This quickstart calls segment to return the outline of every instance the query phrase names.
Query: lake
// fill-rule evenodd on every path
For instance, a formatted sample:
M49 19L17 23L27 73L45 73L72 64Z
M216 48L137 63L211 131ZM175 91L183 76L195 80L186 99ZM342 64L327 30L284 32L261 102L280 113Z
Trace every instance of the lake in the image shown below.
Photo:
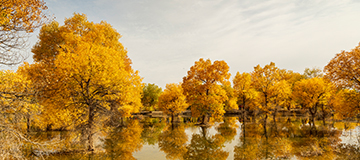
M81 152L86 149L86 142L79 132L57 132L37 133L33 135L41 139L52 140L57 143L48 147L33 149L27 153L30 159L35 159L39 156L43 156L46 159L135 159L143 160L152 159L160 160L173 159L220 159L292 159L360 159L360 151L359 147L360 137L360 128L356 122L332 122L328 121L325 127L320 121L316 121L316 127L310 127L304 118L280 118L275 122L270 122L264 127L260 121L239 122L239 117L226 117L223 122L213 122L212 125L205 127L196 125L196 119L192 118L182 118L180 123L172 125L166 120L162 118L145 118L141 120L136 119L126 120L124 127L110 127L100 130L97 134L97 142L96 140L97 151L92 154Z

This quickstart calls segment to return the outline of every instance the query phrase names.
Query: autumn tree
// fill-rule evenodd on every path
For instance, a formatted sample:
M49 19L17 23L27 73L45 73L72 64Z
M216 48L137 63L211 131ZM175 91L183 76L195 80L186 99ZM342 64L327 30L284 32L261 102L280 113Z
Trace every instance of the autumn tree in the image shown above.
M255 89L259 92L260 96L259 102L261 105L260 111L261 110L265 116L264 121L264 128L266 127L267 119L269 115L273 114L274 122L278 108L291 93L290 85L286 81L281 79L280 73L280 69L274 65L276 64L272 62L271 63L262 67L258 65L254 67L254 71L251 72L251 77L253 82L252 84Z
M237 99L237 104L242 110L242 115L243 123L245 122L246 114L246 110L244 109L248 109L254 111L258 110L255 108L258 106L257 101L259 94L252 85L251 75L250 74L245 72L241 74L238 72L237 72L233 80L233 84Z
M359 45L350 51L343 51L340 53L336 54L334 58L324 67L325 77L331 80L336 86L353 88L359 90L360 88L360 68L359 70L360 62L360 42Z
M222 89L221 84L229 83L228 79L230 78L229 68L225 61L216 61L215 60L213 64L209 59L205 61L202 57L199 61L196 61L194 66L192 66L188 72L188 75L183 78L182 87L187 98L188 103L191 107L192 116L197 117L202 117L202 124L206 124L208 122L208 118L211 114L215 118L221 117L225 112L224 107L224 103L228 98L224 89Z
M42 108L34 97L35 92L31 86L31 81L29 81L23 76L20 73L7 70L7 71L2 70L0 73L0 143L2 144L0 147L0 157L7 159L20 159L24 158L23 152L21 148L26 144L37 145L41 143L36 143L27 136L30 131L32 127L31 123L35 116L41 112Z
M325 104L326 106L328 101L327 101L331 94L332 88L332 84L328 82L323 78L319 78L315 77L315 78L308 79L304 79L300 81L295 84L293 93L292 93L296 100L300 105L303 109L307 109L311 115L311 122L313 126L315 126L315 122L314 120L319 108L321 107L325 107Z
M128 57L127 52L118 40L122 36L106 22L94 23L88 21L85 15L75 14L73 17L66 19L63 26L58 26L55 22L44 26L40 34L40 41L34 46L33 50L36 63L32 65L26 65L24 66L28 72L28 78L38 83L35 85L40 92L39 100L42 104L46 105L46 108L50 110L59 108L69 110L73 121L76 122L75 126L85 126L89 151L95 150L94 141L97 124L113 113L114 110L120 112L122 116L130 116L132 112L137 112L141 106L142 78L139 77L138 72L131 69L131 61ZM57 35L60 35L61 43L57 43L51 42L52 46L50 48L44 40L49 40L58 38ZM42 32L46 32L50 30L49 34Z
M0 3L1 8L0 11L0 64L4 64L8 65L17 64L21 62L24 58L21 52L26 46L28 34L33 32L37 28L44 24L47 18L45 10L47 9L44 0L30 0L32 1L24 0L1 0Z
M233 87L232 88L230 84L224 84L226 85L222 85L222 87L225 91L228 98L224 103L224 110L226 111L230 111L234 109L237 109L238 107L237 102L237 98L236 93Z
M293 72L292 70L288 70L282 69L281 68L280 73L281 80L285 80L290 86L290 89L292 93L295 83L303 79L304 79L304 74L299 74L301 73ZM289 111L297 105L297 104L291 95L284 99L284 101L283 106Z
M167 83L166 88L162 94L161 92L158 103L159 110L163 111L165 114L170 115L171 115L172 119L172 121L170 122L174 123L174 119L176 115L177 116L183 111L185 111L188 106L188 105L186 102L186 97L183 93L183 89L182 89L181 85L176 84L172 83L173 84L168 84Z
M153 84L147 83L149 84L145 84L145 86L143 88L143 95L141 99L141 101L144 107L144 110L151 111L157 109L158 100L160 95L162 92L162 88L156 85L157 84Z
M312 68L305 68L303 76L305 77L303 78L313 78L317 77L321 78L323 77L323 73L321 69L314 67Z
M332 104L331 104L334 110L335 118L338 119L343 119L352 118L359 114L360 112L360 93L353 89L341 89L343 90L339 90L336 94L335 93L332 100Z

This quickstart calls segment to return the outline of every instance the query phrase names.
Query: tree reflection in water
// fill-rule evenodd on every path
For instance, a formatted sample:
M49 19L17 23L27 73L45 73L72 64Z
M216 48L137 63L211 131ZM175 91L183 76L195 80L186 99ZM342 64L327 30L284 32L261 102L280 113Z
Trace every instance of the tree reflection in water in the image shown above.
M224 119L224 123L220 123L216 128L216 129L218 132L218 134L225 138L225 142L230 143L233 141L237 133L236 128L239 126L236 124L237 120L236 117L225 117Z
M234 155L236 160L249 159L288 159L296 157L296 159L336 159L339 151L337 146L341 140L340 139L341 132L327 126L321 126L317 128L299 124L301 123L290 123L285 121L270 124L269 131L264 132L262 126L250 123L243 126L246 133L242 131L239 143L234 149ZM265 136L264 133L268 133L269 136ZM270 125L278 125L275 127Z
M185 159L194 160L204 159L211 160L225 160L229 156L228 152L221 150L224 146L225 138L218 134L211 136L208 135L208 128L206 127L201 126L201 133L199 134L193 134L191 140L190 144L185 148L187 148L187 152L185 154L183 158Z
M48 147L49 150L70 151L63 154L57 154L45 156L46 159L133 159L141 157L147 159L152 159L153 157L171 159L194 159L198 160L207 159L220 159L218 160L233 159L239 160L248 159L360 159L360 151L359 147L360 141L359 133L353 133L358 129L355 124L334 122L335 129L329 125L319 125L314 127L301 123L301 120L297 119L290 121L286 118L280 119L275 123L267 123L265 132L263 123L249 122L239 124L236 118L232 118L226 117L223 123L215 123L213 127L196 126L192 123L181 123L174 125L168 124L163 120L152 118L140 120L128 120L124 127L107 129L101 138L103 140L99 147L100 151L93 153L75 152L80 150L84 150L83 144L79 143L79 135L74 132L58 132L33 136L41 140L57 138L63 140L55 146ZM146 150L150 145L151 150ZM349 139L344 141L344 137ZM29 151L28 155L33 153ZM151 156L148 155L150 151Z
M141 134L143 130L141 126L138 121L134 120L131 120L126 127L114 128L106 138L104 144L104 148L107 154L107 157L109 157L112 159L119 159L134 160L136 159L132 156L133 152L138 151L142 148L142 143Z
M166 124L166 120L162 118L151 118L147 117L141 122L143 125L143 131L141 134L141 138L144 143L145 144L154 145L158 143L158 138L164 128L165 128Z
M180 125L172 124L167 126L165 130L159 135L159 141L158 143L160 150L166 153L166 158L169 159L182 159L183 155L187 152L186 145L187 140L188 142L188 138L185 132L185 128L184 125Z

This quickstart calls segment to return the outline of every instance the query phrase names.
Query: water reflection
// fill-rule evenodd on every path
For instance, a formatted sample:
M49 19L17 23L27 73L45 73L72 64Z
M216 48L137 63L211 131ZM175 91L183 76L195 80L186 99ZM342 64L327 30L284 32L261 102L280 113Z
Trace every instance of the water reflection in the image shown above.
M218 134L225 138L225 142L229 143L233 141L237 133L236 128L239 126L235 123L237 122L237 118L235 117L226 117L228 118L224 118L224 123L220 123L216 128L216 129L218 132Z
M160 150L166 153L166 158L174 160L175 159L182 159L183 155L187 152L186 143L188 140L188 138L185 132L185 127L184 125L172 124L173 125L168 125L164 131L159 135L159 141L158 145Z
M235 159L284 159L282 158L288 159L296 157L296 159L336 159L337 146L340 141L340 132L327 126L322 126L317 128L309 126L296 122L292 123L284 121L270 124L266 131L263 132L264 128L251 123L242 126L244 131L239 140L239 144L234 149L235 155Z
M141 138L142 140L145 144L154 145L158 143L158 138L164 128L165 128L167 120L162 118L149 118L147 117L141 121L143 125L143 131L141 134Z
M136 160L133 156L133 152L139 151L142 147L142 143L141 134L143 130L143 129L139 123L139 121L131 120L126 127L112 128L109 134L104 141L104 149L106 150L107 156L111 159L119 159Z
M200 126L201 130L201 134L192 134L192 136L190 144L186 147L187 151L184 156L184 159L195 160L201 159L214 160L224 160L228 158L229 153L221 149L224 147L225 138L219 134L214 135L212 136L208 135L208 128L206 127Z
M158 159L217 159L221 160L230 159L235 159L239 160L246 159L360 159L360 153L359 144L360 140L360 133L356 123L346 123L338 122L331 124L325 126L321 123L315 127L311 126L306 123L302 123L301 119L292 118L291 120L279 118L276 123L272 122L265 126L255 121L242 123L235 117L226 117L222 123L216 123L212 126L208 127L195 125L194 121L181 121L187 123L179 123L175 124L167 123L166 119L152 118L145 118L141 120L127 120L124 126L106 129L103 135L100 135L97 144L101 151L94 153L75 152L84 149L81 143L81 135L71 132L50 132L32 135L40 140L59 139L59 143L46 149L50 151L58 150L61 151L65 150L76 151L63 154L56 154L56 152L45 156L48 159Z

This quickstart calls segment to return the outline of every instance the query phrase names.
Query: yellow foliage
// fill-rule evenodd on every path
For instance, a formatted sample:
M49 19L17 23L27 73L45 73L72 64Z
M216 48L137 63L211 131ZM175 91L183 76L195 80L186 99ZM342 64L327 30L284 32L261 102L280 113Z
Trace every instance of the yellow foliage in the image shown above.
M231 86L232 85L228 84L226 85L222 85L222 87L226 92L226 94L228 98L229 99L224 102L224 110L226 111L235 110L233 109L238 109L237 100L236 92L235 91Z
M225 91L220 84L225 84L229 83L228 79L230 78L229 68L225 61L216 61L213 63L209 60L204 60L201 58L200 60L195 62L195 65L191 67L189 72L187 76L183 78L182 87L187 98L188 103L191 107L192 114L194 117L207 116L211 114L215 118L220 118L225 112L224 107L224 103L228 98Z
M0 73L0 145L0 152L1 158L6 159L20 159L24 158L22 148L25 144L33 142L28 138L30 137L24 135L30 131L32 126L31 123L42 110L42 106L38 104L36 100L34 95L36 94L35 90L31 87L31 81L28 80L23 76L20 73L7 70L1 70Z
M331 80L336 86L347 87L353 88L360 89L360 68L359 70L360 60L360 42L359 45L350 51L343 51L340 53L336 54L336 56L324 67L325 77Z
M292 96L294 96L298 103L303 107L307 109L316 107L318 105L327 105L328 99L331 95L332 88L332 84L328 82L324 79L315 77L315 78L308 79L304 79L300 81L295 84L294 89Z
M225 160L229 156L229 152L223 150L224 145L223 145L225 142L225 138L218 134L212 136L208 135L208 128L202 127L201 128L201 133L197 134L192 134L192 137L190 142L191 143L186 146L187 151L183 156L184 159L193 160L203 159L216 160Z
M27 79L20 74L9 70L4 71L4 70L0 72L0 112L2 121L0 123L4 123L2 127L6 126L10 127L5 123L15 122L21 125L20 120L24 118L28 118L37 114L42 110L42 106L38 105L34 97L35 92L31 86L31 81L25 80Z
M4 0L6 1L1 1L0 20L0 25L2 29L2 30L6 31L17 30L23 30L27 32L31 32L40 25L42 24L43 17L44 19L45 17L44 12L47 8L44 1L40 0Z
M188 136L186 135L184 126L179 126L169 125L159 136L159 141L158 145L160 150L166 153L166 158L175 160L176 159L182 159L183 155L187 152L186 145L187 139L188 141Z
M132 154L137 151L138 151L142 148L143 144L141 138L141 134L143 130L141 126L138 121L130 121L128 126L124 127L117 128L113 128L106 138L104 144L104 148L108 156L112 158L113 159L120 159L135 160L135 159Z
M44 1L40 0L1 0L0 3L0 52L0 63L8 65L18 64L22 62L24 58L22 54L26 45L29 33L33 32L37 28L41 26L47 18L45 14L45 11L47 8Z
M149 84L145 84L143 88L143 95L141 99L141 101L144 107L142 110L151 111L157 109L158 99L160 95L162 92L162 88L158 87L157 85L148 83Z
M338 91L335 95L332 101L333 102L332 105L335 112L335 118L338 119L343 119L355 117L356 115L360 113L359 107L360 105L360 95L356 90L350 89L345 89Z
M261 110L265 112L265 114L271 114L273 109L278 106L282 105L286 99L290 96L291 92L291 87L286 80L282 80L281 74L280 73L280 69L279 69L274 65L276 64L272 62L269 64L264 66L263 68L258 65L255 67L253 72L251 72L251 77L253 82L252 84L254 88L258 91L260 95L259 102L261 105Z
M315 120L314 120L319 108L321 108L324 113L325 107L323 106L327 106L333 90L333 84L323 78L320 78L316 77L314 78L308 79L304 79L298 82L296 82L292 96L303 109L307 109L311 115L311 122L314 127L315 123ZM325 124L325 118L323 115L323 120Z
M142 78L138 75L138 71L134 71L131 67L131 62L123 45L118 41L121 36L107 22L94 23L88 21L85 15L78 14L74 14L74 16L65 20L65 24L59 27L55 22L44 27L41 31L40 36L40 40L34 48L34 56L38 62L31 65L24 64L24 71L33 82L36 82L35 86L41 92L39 98L48 111L43 113L59 113L57 111L68 110L55 117L62 119L69 119L64 117L71 117L72 124L76 125L85 123L89 128L89 132L93 132L95 122L100 122L101 117L112 114L116 111L116 113L123 117L129 117L134 112L138 112L141 106ZM61 39L47 44L46 40L56 39ZM57 121L49 122L50 123L57 123Z
M252 83L251 76L249 73L245 73L245 72L241 74L238 71L233 80L234 88L237 98L237 104L250 109L250 110L254 110L259 106L258 101L259 92L258 92L253 88Z
M188 105L186 102L186 97L183 93L183 89L182 89L181 85L176 84L172 83L173 84L168 84L166 85L166 89L160 95L158 103L158 108L166 114L174 116L179 114L183 111L185 111L188 106Z

